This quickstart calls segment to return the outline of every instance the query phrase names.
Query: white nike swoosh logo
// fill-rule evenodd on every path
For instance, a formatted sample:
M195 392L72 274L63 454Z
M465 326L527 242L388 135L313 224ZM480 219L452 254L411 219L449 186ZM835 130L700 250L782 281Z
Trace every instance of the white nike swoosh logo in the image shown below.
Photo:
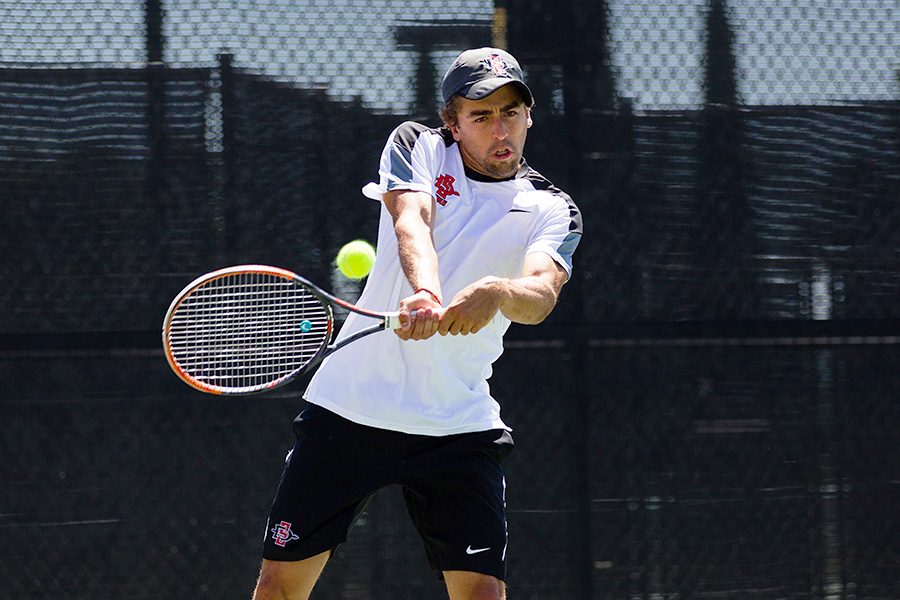
M490 550L490 547L474 549L469 545L466 550L467 554L471 555L483 552Z

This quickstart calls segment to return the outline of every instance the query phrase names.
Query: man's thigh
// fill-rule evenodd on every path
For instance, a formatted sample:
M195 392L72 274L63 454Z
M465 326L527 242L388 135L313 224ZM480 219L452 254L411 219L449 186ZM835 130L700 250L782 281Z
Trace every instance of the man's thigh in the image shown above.
M403 487L407 508L424 543L429 564L438 573L451 571L485 575L503 581L505 576L507 534L505 508L505 479L500 462L512 447L512 439L506 431L489 431L465 435L435 443L434 450L419 454L409 462Z
M374 493L389 482L384 474L384 463L394 460L381 441L383 434L351 423L323 409L312 406L300 414L304 417L295 427L297 442L287 459L269 515L264 538L263 558L274 561L296 562L333 550L347 539L347 533Z

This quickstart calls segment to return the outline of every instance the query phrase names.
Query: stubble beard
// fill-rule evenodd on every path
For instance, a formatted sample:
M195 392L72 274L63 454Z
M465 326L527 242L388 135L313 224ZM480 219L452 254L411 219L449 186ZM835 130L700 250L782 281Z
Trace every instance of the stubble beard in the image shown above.
M513 151L511 160L499 161L490 157L481 164L487 175L497 179L506 179L512 177L518 170L521 159L521 155Z

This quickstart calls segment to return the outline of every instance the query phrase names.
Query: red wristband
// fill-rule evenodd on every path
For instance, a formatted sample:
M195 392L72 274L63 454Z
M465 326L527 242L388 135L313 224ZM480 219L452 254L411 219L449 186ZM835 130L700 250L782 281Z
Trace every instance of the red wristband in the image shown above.
M433 292L426 288L419 288L415 290L414 295L420 292L424 292L431 296L437 304L441 305L442 303L441 299Z

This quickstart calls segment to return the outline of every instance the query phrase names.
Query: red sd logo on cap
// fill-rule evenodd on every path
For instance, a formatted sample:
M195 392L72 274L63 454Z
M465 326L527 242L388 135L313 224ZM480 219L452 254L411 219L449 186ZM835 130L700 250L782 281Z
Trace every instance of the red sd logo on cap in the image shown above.
M499 55L494 53L482 61L486 68L490 69L495 76L500 77L510 77L508 71L510 67L509 63Z

